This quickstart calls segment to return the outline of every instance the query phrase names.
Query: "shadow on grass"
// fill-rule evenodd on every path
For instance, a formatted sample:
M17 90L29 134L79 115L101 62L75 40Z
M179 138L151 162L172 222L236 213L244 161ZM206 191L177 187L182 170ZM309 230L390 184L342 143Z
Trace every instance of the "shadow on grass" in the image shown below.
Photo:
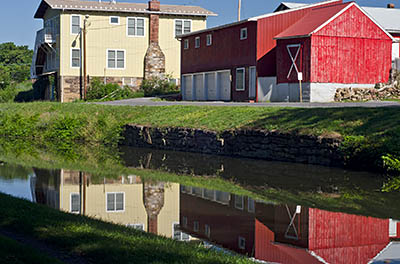
M0 227L9 230L37 238L46 243L53 245L61 250L76 253L86 258L92 263L217 263L252 263L242 258L223 255L200 247L138 231L124 227L107 223L81 216L67 214L47 207L16 199L6 195L0 194L0 202L2 206L0 210Z

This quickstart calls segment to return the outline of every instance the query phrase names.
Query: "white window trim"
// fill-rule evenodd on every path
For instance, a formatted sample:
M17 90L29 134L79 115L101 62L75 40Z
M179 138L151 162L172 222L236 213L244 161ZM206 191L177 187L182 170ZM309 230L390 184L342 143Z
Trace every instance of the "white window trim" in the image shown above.
M182 222L183 226L183 227L187 228L188 224L188 220L186 216L183 216L182 219L183 224Z
M199 230L200 226L198 221L193 221L193 231L195 232L199 232ZM194 227L198 226L197 227L197 228ZM196 224L197 222L197 226Z
M238 239L238 247L241 249L245 249L246 245L246 239L243 237L239 236ZM244 246L241 245L241 241L244 241Z
M236 69L235 84L235 90L238 91L245 91L245 87L246 89L245 84L246 70L243 66L242 68L238 68ZM240 71L243 70L243 82L242 80L243 84L243 89L238 89L238 85L237 80L238 71Z
M106 52L106 69L113 70L125 70L126 68L127 61L126 60L126 50L124 49L107 49ZM115 68L109 68L108 65L108 55L109 51L115 51L117 53L119 51L123 51L124 53L124 68L117 68L117 63ZM116 64L117 62L117 57L116 58ZM117 56L117 54L115 55Z
M72 17L76 16L79 17L79 27L81 31L81 23L82 23L81 19L81 15L73 14L71 14L70 17L70 34L73 35L79 35L80 32L76 33L73 33L72 30ZM61 26L61 22L60 20L60 24Z
M71 48L70 51L70 68L77 69L81 68L82 62L81 50L78 48ZM79 50L79 66L73 66L72 59L73 50Z
M211 229L210 225L206 224L205 225L205 236L209 238L210 238L211 234Z
M184 49L187 50L190 48L190 44L189 39L185 39L184 42ZM187 43L187 47L186 45Z
M212 46L212 34L208 34L206 37L206 45L208 46ZM210 43L209 41L210 39Z
M255 212L255 200L251 198L248 197L247 200L247 204L248 212L253 213ZM253 210L252 208L251 210L250 208L251 200L254 206Z
M79 214L81 209L80 207L78 212L72 212L72 196L74 195L78 195L80 200L80 204L81 202L81 198L79 193L70 193L70 208L69 212L75 214Z
M106 212L109 213L124 213L125 211L126 205L125 200L126 196L125 198L125 192L106 192L105 200ZM107 207L107 198L108 194L123 194L123 210L108 210Z
M144 38L146 35L146 19L143 17L127 17L126 20L126 35L129 37L131 37L136 38L134 37L140 38ZM135 19L135 34L137 31L137 19L143 19L144 21L144 34L143 36L135 35L129 35L129 19Z
M248 38L248 30L246 26L245 28L241 28L240 31L240 40L244 40ZM246 37L243 37L242 34L243 31L246 31Z
M201 38L200 37L196 37L195 40L195 48L200 48L201 46ZM198 42L198 46L197 44Z
M109 24L112 25L120 25L120 19L122 19L118 16L110 16L109 19ZM111 22L112 18L118 18L118 23L113 23Z
M173 30L174 37L178 36L176 34L176 22L178 21L182 21L182 31L180 35L185 34L184 31L184 23L185 21L189 21L190 23L190 32L192 32L192 27L193 21L190 19L175 19L174 22L174 32Z

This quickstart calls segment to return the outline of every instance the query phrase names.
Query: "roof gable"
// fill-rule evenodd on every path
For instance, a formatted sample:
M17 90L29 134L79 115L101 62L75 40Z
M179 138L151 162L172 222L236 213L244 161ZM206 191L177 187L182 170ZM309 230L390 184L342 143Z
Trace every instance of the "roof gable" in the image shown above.
M391 35L387 32L369 16L354 2L347 3L341 4L331 6L313 9L310 13L286 30L275 37L277 39L282 39L302 37L307 37L313 35L347 37L360 37L376 39L392 39ZM354 30L354 24L361 25L360 30Z
M333 17L350 4L346 3L344 4L340 4L324 8L320 8L314 9L308 14L301 19L286 30L279 34L274 38L286 38L302 36L308 36L331 18Z
M148 3L136 3L122 2L112 3L104 1L102 2L95 1L71 0L42 0L42 1L34 17L37 18L43 18L44 14L48 8L62 10L85 11L117 12L132 13L155 13L173 15L200 16L206 17L207 16L216 16L217 14L198 6L169 5L160 5L160 12L153 12L148 10Z

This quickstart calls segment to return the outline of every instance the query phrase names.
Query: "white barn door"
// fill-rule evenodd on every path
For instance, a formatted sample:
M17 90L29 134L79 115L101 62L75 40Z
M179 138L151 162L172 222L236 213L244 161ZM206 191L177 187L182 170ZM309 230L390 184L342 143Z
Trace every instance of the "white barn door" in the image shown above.
M225 71L221 72L218 72L217 75L217 86L220 92L220 94L219 99L225 101L230 101L231 99L231 80L230 71Z

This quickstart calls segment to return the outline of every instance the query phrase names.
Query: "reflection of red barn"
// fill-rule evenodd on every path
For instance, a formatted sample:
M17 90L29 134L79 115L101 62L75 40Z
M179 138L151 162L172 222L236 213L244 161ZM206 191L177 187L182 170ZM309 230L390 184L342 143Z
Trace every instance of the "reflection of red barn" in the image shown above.
M373 258L389 244L389 220L332 212L304 207L280 206L255 202L252 206L252 200L243 197L231 195L224 197L230 197L223 203L214 199L209 195L204 196L204 191L213 192L203 189L203 195L201 191L181 193L180 205L181 209L180 222L183 230L197 237L203 238L223 247L267 261L281 263L320 263L324 261L331 263L366 263ZM300 211L295 215L296 209Z
M391 66L392 36L377 24L354 2L344 4L339 1L328 1L264 15L235 23L188 34L182 36L182 94L186 100L223 100L244 101L252 99L278 101L299 101L299 90L298 73L303 72L303 99L311 101L332 101L337 88L348 87L373 87L375 83L388 81Z

